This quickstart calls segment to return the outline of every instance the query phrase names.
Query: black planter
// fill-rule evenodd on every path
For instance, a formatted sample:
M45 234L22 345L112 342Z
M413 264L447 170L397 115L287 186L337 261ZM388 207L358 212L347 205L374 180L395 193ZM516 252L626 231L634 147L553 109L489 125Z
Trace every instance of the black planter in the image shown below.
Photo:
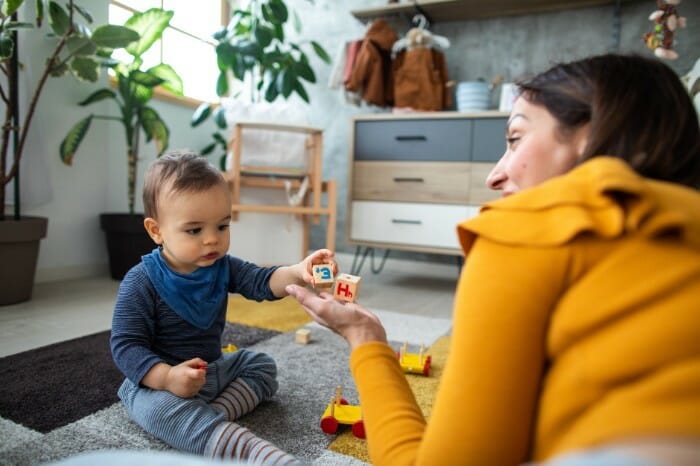
M111 277L116 280L121 280L129 270L140 262L142 256L152 251L156 246L147 233L143 224L144 218L142 214L109 214L100 214L100 225L106 236Z
M7 305L30 300L32 293L38 256L40 240L46 236L48 219L44 217L34 217L26 216L17 221L10 218L0 222L0 305Z

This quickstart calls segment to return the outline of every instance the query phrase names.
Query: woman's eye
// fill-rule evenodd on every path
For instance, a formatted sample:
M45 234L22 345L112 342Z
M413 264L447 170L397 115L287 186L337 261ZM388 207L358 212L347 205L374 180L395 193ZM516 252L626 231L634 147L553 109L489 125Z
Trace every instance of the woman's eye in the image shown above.
M517 137L507 137L506 140L508 146L512 146L521 138Z
M195 235L201 232L201 228L192 228L194 229L190 229L186 230L186 233L191 235Z

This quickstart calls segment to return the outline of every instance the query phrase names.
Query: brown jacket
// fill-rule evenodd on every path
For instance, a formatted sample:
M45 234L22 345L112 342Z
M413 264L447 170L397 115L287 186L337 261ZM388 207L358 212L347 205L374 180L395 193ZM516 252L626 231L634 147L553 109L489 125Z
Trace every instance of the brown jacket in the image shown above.
M391 70L391 48L398 38L397 34L385 20L377 19L371 25L366 33L359 51L349 80L346 84L346 90L360 93L366 102L380 106L387 106L393 104L393 82Z
M446 89L446 84L448 80L446 62L443 53L435 49L424 47L420 47L400 52L393 61L394 87L394 106L399 107L409 107L416 110L437 111L445 109L451 105L451 98Z

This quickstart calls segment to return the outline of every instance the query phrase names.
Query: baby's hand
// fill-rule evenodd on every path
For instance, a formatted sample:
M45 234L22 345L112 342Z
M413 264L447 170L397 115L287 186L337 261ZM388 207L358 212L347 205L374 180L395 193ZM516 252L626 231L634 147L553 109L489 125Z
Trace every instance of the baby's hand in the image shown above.
M207 363L203 360L199 358L195 358L184 362L176 366L171 367L168 374L166 382L166 389L172 393L183 398L190 398L196 395L205 383L206 375L206 367Z
M308 256L297 265L301 281L308 284L314 285L313 272L313 266L320 264L330 264L333 269L333 275L337 274L338 269L337 264L333 258L334 252L328 249L319 249Z

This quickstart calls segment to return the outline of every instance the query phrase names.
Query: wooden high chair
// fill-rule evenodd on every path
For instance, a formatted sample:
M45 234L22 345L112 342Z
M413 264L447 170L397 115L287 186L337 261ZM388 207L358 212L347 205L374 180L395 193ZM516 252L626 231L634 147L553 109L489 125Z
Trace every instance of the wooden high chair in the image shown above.
M271 123L249 122L238 122L234 126L229 146L232 156L231 168L224 174L232 190L232 221L238 221L240 212L251 212L293 214L302 219L303 225L302 252L301 257L307 257L310 231L310 221L318 224L322 215L327 215L326 238L326 248L335 250L337 207L337 187L336 180L322 180L322 130L314 127ZM242 152L243 132L250 129L306 134L306 169L300 169L272 166L246 165ZM284 189L289 185L293 189L299 190L307 177L308 187L300 203L296 205L241 204L241 187ZM326 207L322 203L322 193L326 193Z

